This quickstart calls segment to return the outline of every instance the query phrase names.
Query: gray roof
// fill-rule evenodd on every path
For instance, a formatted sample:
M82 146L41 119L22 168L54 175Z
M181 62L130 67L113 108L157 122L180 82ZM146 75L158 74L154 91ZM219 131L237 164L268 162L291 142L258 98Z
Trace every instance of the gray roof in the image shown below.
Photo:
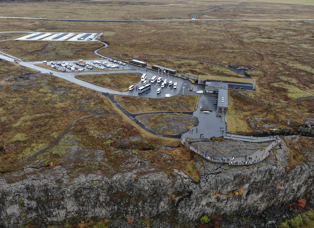
M206 81L205 84L205 86L211 86L212 88L220 86L218 87L221 87L223 89L228 89L228 83L224 82L214 81Z
M219 89L218 92L218 102L217 106L219 107L223 107L227 108L228 106L228 90L223 89Z
M148 64L145 62L134 59L132 61L144 64Z
M154 66L164 70L167 70L176 71L176 70L168 68L162 66L156 65L151 66L153 67Z

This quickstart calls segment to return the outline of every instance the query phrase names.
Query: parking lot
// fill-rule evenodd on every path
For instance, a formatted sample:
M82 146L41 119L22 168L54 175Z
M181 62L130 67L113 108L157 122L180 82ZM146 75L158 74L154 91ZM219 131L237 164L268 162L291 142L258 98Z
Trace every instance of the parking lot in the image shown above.
M103 58L105 59L89 60L54 61L53 64L54 68L38 66L38 64L43 64L43 62L21 62L20 64L40 71L44 73L50 73L56 76L80 85L104 93L108 93L118 95L136 96L140 97L155 98L165 98L166 96L185 95L196 95L197 86L192 84L190 81L170 75L158 73L158 72L144 68L139 67L126 63L121 62L121 65L116 59L116 63L112 58ZM109 74L114 74L118 73L135 73L142 74L146 73L147 77L147 81L150 81L153 76L162 77L164 82L166 78L168 82L172 81L172 86L166 84L162 89L161 84L156 82L152 83L149 90L142 93L135 89L143 86L143 82L141 81L134 85L133 91L121 92L98 86L91 83L80 80L74 77L77 75L100 74L100 75ZM173 89L174 82L177 82L177 88ZM189 91L190 86L194 88L193 91ZM51 61L46 61L44 64L50 63L51 67ZM157 94L157 89L161 88L159 94ZM91 66L93 68L88 70L87 66ZM84 66L77 65L76 63L84 64ZM64 71L60 70L65 67ZM75 69L70 69L75 66ZM83 69L81 71L77 68Z
M71 41L80 42L93 41L97 41L96 37L97 38L101 33L67 33L69 32L63 33L56 33L48 32L50 33L40 32L34 32L34 33L23 36L16 39L14 40L18 40L37 41Z
M158 75L158 72L150 71L151 70L146 70L142 72L146 74L146 79L147 83L151 85L149 90L146 91L142 93L140 93L139 88L144 86L144 81L140 81L135 85L133 90L128 92L128 95L136 95L140 97L158 98L162 98L169 97L173 96L178 94L183 84L183 80L179 78L169 75ZM155 75L157 79L152 84L151 80ZM163 88L162 89L162 84L166 79L168 83L165 83ZM157 82L157 80L160 76L163 79L159 82ZM176 81L177 85L174 89L174 84ZM160 93L157 93L157 91L160 87ZM169 84L170 80L172 82L170 86Z
M120 61L109 59L105 59L107 60L88 60L68 61L57 62L51 61L43 61L42 63L47 65L47 67L61 72L67 73L72 72L93 71L111 70L122 69L129 69L126 63Z

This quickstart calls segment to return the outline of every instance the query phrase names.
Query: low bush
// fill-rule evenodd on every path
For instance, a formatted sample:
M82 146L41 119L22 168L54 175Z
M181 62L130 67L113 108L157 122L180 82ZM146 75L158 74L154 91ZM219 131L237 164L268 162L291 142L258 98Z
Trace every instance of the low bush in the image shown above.
M211 222L210 221L210 220L207 215L203 215L205 216L201 217L200 222L203 224Z

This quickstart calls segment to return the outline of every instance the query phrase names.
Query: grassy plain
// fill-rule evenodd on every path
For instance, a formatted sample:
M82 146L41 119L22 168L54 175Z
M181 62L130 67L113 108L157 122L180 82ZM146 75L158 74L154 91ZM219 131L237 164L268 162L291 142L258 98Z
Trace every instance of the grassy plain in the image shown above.
M12 39L18 38L24 36L28 34L29 33L0 33L0 41Z
M179 96L175 96L170 98L160 99L155 99L135 97L123 96L115 96L116 101L121 105L128 111L132 113L136 113L157 112L168 112L166 111L175 112L191 112L195 111L198 102L199 96L193 95L183 95Z
M99 31L105 31L103 39L110 44L108 48L100 50L101 54L118 57L124 59L136 58L142 60L146 60L151 64L157 64L172 68L179 69L179 73L208 74L223 76L229 76L222 73L213 72L211 63L228 68L228 64L237 65L251 65L262 74L251 75L257 82L257 92L242 91L232 95L234 100L233 105L230 109L239 112L242 120L254 117L261 117L261 130L266 129L265 124L275 125L274 128L281 127L288 127L288 119L302 124L306 118L312 117L314 102L311 98L314 94L313 72L314 66L314 48L313 43L314 35L312 22L274 22L270 21L260 22L234 22L230 21L222 22L191 21L187 22L159 22L113 23L93 23L10 20L9 28L6 20L0 20L0 27L12 30L61 31L82 31L86 32ZM312 12L312 6L287 5L278 5L269 3L245 2L233 6L241 5L241 9L229 7L209 13L216 17L215 13L220 13L220 18L224 15L229 16L242 17L241 13L253 12L257 16L258 11L267 18L277 18L281 15L270 9L276 10L280 9L284 12L291 12L300 19L304 15L308 17L306 12ZM22 47L17 43L12 43L9 47L0 49L10 54L17 53ZM92 48L86 48L83 55L90 55ZM50 55L57 59L56 49L52 49ZM246 10L246 7L254 7L256 10ZM267 15L269 11L274 13L271 15ZM36 47L35 52L42 49ZM46 58L38 55L40 59ZM33 50L27 53L32 54Z
M207 1L201 0L194 1L190 0L172 0L171 2L163 0L157 1L152 1L146 0L140 1L109 1L73 2L42 2L38 1L25 4L16 2L6 2L0 4L0 14L3 16L29 17L46 18L80 19L97 20L119 20L142 19L182 18L191 18L192 14L220 5L221 5L233 2L229 0L216 1L214 0Z
M107 175L116 171L126 171L119 166L132 156L122 151L125 149L131 149L142 158L152 161L154 167L170 174L173 168L182 170L196 181L200 180L195 167L195 160L190 158L190 153L188 149L182 146L179 140L170 140L151 135L134 124L130 124L129 120L115 109L109 99L101 94L49 75L38 74L27 77L20 77L13 74L0 80L0 108L0 174L11 182L22 180L25 176L10 176L11 172L18 170L26 165L33 164L44 169L58 165L74 164L70 171L74 171L71 175L78 175L83 172L97 172L102 171ZM171 158L171 165L160 158L160 153L167 153ZM175 146L173 151L159 149L165 144ZM106 152L106 156L100 161L96 159L99 155L99 151ZM116 153L117 149L122 152Z
M204 19L216 18L235 19L313 19L314 2L310 0L309 1L305 0L247 0L241 2L215 11L202 14L199 18Z
M6 77L14 75L20 75L28 73L32 73L37 72L33 70L25 67L20 66L17 64L5 61L1 61L0 64L0 80Z
M4 52L17 57L25 61L40 61L45 60L49 61L54 60L69 60L85 58L86 59L98 59L99 57L94 54L93 50L103 46L103 45L97 42L50 42L42 41L38 42L34 41L6 41L1 43L0 51Z
M136 119L151 129L159 133L167 135L181 135L181 134L186 132L193 127L194 127L197 122L197 119L191 115L189 115L178 113L169 113L167 114L147 114L136 116Z
M125 73L121 74L111 74L83 75L79 75L75 77L77 78L106 88L115 90L120 91L128 91L129 86L132 85L136 84L140 81L141 77L141 75L139 74Z

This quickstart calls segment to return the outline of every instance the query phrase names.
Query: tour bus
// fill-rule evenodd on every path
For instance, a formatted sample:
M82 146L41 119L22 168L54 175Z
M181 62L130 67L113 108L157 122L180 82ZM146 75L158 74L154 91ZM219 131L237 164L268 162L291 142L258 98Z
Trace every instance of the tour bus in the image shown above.
M157 78L157 76L153 76L151 79L151 83L155 83L155 82Z
M146 85L141 87L138 89L138 93L142 93L150 89L151 89L151 84L146 84Z

